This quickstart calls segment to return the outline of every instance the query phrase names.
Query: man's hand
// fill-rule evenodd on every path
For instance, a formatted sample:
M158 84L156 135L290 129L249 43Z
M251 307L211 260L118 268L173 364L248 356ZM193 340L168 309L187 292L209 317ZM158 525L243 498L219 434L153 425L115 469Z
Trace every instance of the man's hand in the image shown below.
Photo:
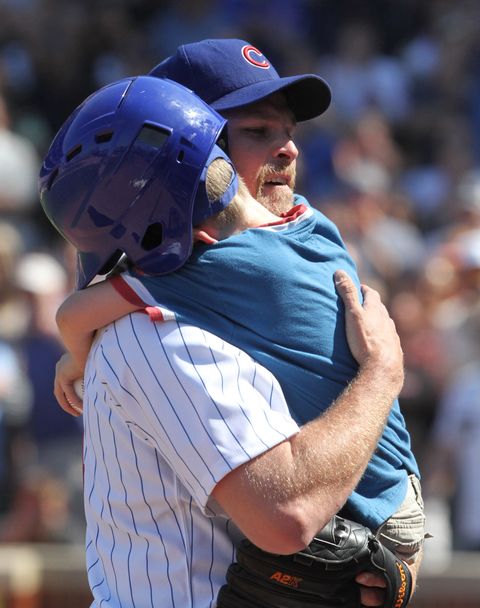
M83 378L83 370L75 363L73 358L69 353L65 353L59 360L56 365L56 373L54 383L54 394L59 404L64 411L74 416L78 416L82 414L83 410L83 406L81 397L75 389L75 383Z
M356 286L347 274L343 271L337 271L334 276L337 290L343 300L345 307L347 340L352 354L361 367L377 366L382 374L387 374L398 389L397 395L403 384L404 377L403 366L403 354L399 338L394 323L382 302L377 291L362 284L363 306L359 299Z
M411 593L411 576L405 563L380 544L369 529L351 520L335 516L315 536L310 545L293 555L278 555L263 551L247 540L240 541L236 551L236 562L229 567L226 578L228 583L219 592L217 605L222 608L257 606L272 608L280 606L301 606L305 608L329 608L336 606L343 608L356 608L361 605L391 608L407 608Z
M345 307L347 340L352 354L361 367L371 365L377 366L391 375L399 393L403 383L403 353L395 326L380 298L378 292L362 284L363 306L359 301L357 289L350 277L343 271L337 271L334 276L337 289L343 300ZM365 572L358 575L356 579L361 588L361 602L363 606L370 607L383 606L385 597L386 580L381 576L370 572Z
M355 580L360 586L361 605L367 607L383 607L385 600L386 581L383 576L370 572L363 572L358 574ZM420 560L419 560L412 565L406 564L412 576L412 586L411 595L413 595L416 586L416 582Z
M384 606L386 582L383 576L369 572L365 572L358 574L355 580L360 586L361 605L368 607L379 607Z

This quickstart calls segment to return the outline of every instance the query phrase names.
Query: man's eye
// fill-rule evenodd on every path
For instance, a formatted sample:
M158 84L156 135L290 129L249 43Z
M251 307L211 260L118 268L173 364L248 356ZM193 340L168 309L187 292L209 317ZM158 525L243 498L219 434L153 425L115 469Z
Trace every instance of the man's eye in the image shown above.
M265 136L267 133L267 129L263 127L248 127L244 129L246 132L255 136Z

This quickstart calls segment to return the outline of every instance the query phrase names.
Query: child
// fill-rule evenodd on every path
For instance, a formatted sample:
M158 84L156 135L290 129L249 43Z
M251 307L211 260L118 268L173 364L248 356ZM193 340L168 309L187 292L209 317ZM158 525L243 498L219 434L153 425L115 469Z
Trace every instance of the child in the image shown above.
M238 193L231 204L219 214L210 218L195 229L196 246L190 260L177 272L163 276L140 275L134 269L72 295L60 308L57 317L60 330L73 359L64 358L60 364L56 384L56 395L63 408L71 412L79 400L72 391L71 381L81 374L94 330L134 310L145 309L154 317L173 309L172 319L192 323L213 333L244 350L273 373L280 382L293 417L301 424L313 418L330 405L355 375L357 366L348 348L340 303L335 293L333 275L338 268L353 276L357 274L334 225L302 201L285 217L280 219L269 212L250 196L247 190L240 184ZM384 433L359 485L347 502L343 514L377 531L382 541L411 565L422 549L424 520L418 483L418 470L397 401L393 407ZM214 186L230 180L228 163L220 159L212 164L207 175L207 186Z

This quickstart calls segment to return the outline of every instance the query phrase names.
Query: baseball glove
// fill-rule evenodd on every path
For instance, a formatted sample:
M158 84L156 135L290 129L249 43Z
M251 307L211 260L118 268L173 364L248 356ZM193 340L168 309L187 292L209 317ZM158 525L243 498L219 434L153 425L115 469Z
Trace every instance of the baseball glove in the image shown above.
M300 608L304 607L331 608L360 608L360 586L354 579L358 573L368 571L380 574L386 579L386 591L385 608L404 608L409 601L411 590L411 575L407 566L390 551L381 545L368 528L336 515L317 535L306 549L292 555L278 555L265 552L246 540L242 541L237 549L236 560L227 570L227 584L220 589L216 608Z

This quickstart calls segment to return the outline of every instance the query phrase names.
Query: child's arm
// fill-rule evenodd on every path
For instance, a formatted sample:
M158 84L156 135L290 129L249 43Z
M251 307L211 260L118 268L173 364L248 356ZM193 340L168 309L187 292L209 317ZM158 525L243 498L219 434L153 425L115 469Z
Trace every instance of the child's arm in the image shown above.
M122 297L108 280L94 284L85 289L73 293L64 301L57 311L56 320L64 344L78 366L83 371L92 342L95 331L100 328L140 308L140 306L133 304Z
M74 381L82 377L84 368L94 335L96 330L142 307L138 304L133 304L120 295L108 280L95 284L83 290L75 292L68 297L59 308L56 315L56 321L64 344L69 353L60 359L57 365L54 389L55 396L63 409L69 413L76 415L80 413L72 407L76 406L81 412L81 400L74 390Z

